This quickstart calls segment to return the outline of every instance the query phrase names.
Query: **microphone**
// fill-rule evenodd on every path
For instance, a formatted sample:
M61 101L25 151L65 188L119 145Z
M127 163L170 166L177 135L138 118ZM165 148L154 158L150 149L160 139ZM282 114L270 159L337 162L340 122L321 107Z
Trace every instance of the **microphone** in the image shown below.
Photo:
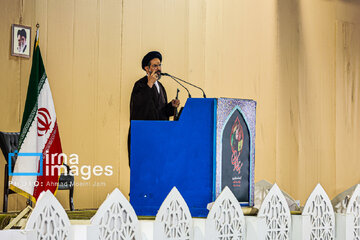
M174 108L174 121L178 120L179 118L178 112L177 108ZM178 100L178 95L180 91L178 87L177 89L176 98L174 99Z
M188 94L188 98L191 98L191 95L188 89L182 84L174 77L169 74L165 73L159 73L163 76L167 76L171 78L184 88L187 92Z
M161 75L168 76L174 79L175 81L175 79L185 83L196 88L200 89L202 91L204 99L205 97L206 99L206 95L203 89L198 86L195 85L191 83L181 79L177 77L171 75L167 73L161 73Z

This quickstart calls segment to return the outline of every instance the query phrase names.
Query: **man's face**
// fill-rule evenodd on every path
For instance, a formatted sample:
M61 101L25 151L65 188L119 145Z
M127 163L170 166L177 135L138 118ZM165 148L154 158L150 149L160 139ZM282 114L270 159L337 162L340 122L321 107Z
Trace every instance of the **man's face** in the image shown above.
M151 75L153 72L157 73L158 77L158 81L160 79L161 75L160 76L161 72L161 64L160 60L161 59L155 58L151 60L149 66L146 66L145 69L148 75Z
M20 34L16 37L18 37L18 45L21 49L25 44L26 42L26 38L23 36L20 35Z

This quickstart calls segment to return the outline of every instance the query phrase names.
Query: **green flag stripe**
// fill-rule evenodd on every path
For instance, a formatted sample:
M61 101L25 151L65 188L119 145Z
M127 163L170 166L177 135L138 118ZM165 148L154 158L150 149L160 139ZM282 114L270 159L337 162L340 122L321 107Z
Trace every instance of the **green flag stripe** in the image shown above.
M20 150L23 142L36 115L38 107L38 97L47 77L46 74L42 59L41 54L39 47L34 47L35 49L33 54L33 58L32 65L27 94L24 111L23 116L21 129L18 148Z

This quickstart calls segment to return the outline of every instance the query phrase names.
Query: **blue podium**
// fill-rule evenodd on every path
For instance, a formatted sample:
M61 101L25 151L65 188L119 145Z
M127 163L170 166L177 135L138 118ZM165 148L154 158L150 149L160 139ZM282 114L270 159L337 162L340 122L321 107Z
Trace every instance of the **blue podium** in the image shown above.
M208 213L207 204L213 201L223 188L221 179L229 174L224 172L221 175L221 169L228 169L222 164L224 156L219 155L220 151L217 147L222 141L218 136L223 135L218 133L220 115L218 106L221 99L200 99L192 98L187 100L186 104L178 121L131 121L131 148L130 201L138 216L155 216L162 203L172 188L176 186L188 205L193 217L206 217ZM251 205L253 200L253 180L254 150L251 142L254 138L240 140L236 142L236 150L241 146L249 147L249 152L243 151L245 158L249 160L246 170L250 174L243 176L250 184L245 188L248 193L245 205ZM246 119L246 112L242 112L241 106L229 107L226 101L223 105L230 109L239 109L239 114ZM238 100L247 101L244 106L254 102L250 100ZM229 166L228 171L234 172L233 165ZM239 178L230 176L236 184ZM234 137L242 136L231 131ZM230 112L224 115L224 123ZM251 107L249 111L255 111L255 107ZM242 143L248 141L248 145ZM238 139L234 138L231 143ZM243 121L245 125L249 122ZM231 129L239 129L233 127Z

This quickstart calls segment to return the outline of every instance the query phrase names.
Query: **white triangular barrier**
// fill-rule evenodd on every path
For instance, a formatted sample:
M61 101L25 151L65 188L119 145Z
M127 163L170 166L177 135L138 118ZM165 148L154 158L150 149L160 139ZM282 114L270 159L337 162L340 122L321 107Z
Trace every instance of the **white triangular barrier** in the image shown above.
M353 221L353 226L352 224L353 229L352 234L351 233L352 237L351 239L360 239L360 185L358 184L355 189L350 199L346 209L346 214L352 215Z
M159 240L193 240L193 224L191 215L188 207L185 201L175 186L170 192L162 204L156 216L154 224L154 239Z
M304 228L308 228L309 230L307 234L304 239L319 240L331 240L335 239L335 217L332 205L328 196L320 184L318 184L313 191L309 197L305 205L304 209L302 213L303 216L308 216L309 222L308 221L309 226L304 226Z
M262 180L255 183L254 200L254 208L260 208L263 201L270 190L272 188L273 184L265 180ZM281 190L281 191L284 196L289 207L290 211L300 211L300 205L299 207L297 201L286 192L283 190Z
M360 239L360 185L356 185L337 196L333 201L339 212L334 213L334 208L323 188L318 184L309 197L301 215L296 214L290 215L290 210L283 193L275 183L264 199L257 216L244 216L240 205L230 189L226 187L216 200L210 210L207 219L200 218L192 219L188 206L178 190L174 187L163 202L157 214L155 221L148 220L138 221L135 211L119 189L115 189L106 199L90 221L90 225L74 220L71 225L68 217L62 206L50 191L41 193L36 205L26 224L25 230L0 230L0 239L47 240L131 240L194 240L237 239L242 240L246 239L257 240L287 239L298 240L349 240Z
M60 240L67 240L71 239L70 230L70 222L68 217L63 207L49 190L41 193L38 199L35 207L29 218L25 228L27 230L36 230L36 239L39 240L55 239Z
M115 240L119 239L124 240L141 240L141 234L138 219L134 210L128 201L121 192L118 188L115 188L111 194L107 197L91 220L91 224L99 226L100 232L99 236L99 240L109 240L107 239Z
M291 219L290 211L286 200L279 187L275 183L266 196L259 210L258 217L261 218L265 218L265 239L284 239L282 240L290 239Z
M229 188L225 187L222 192L217 198L208 215L206 220L205 235L205 239L209 240L226 239L232 239L245 240L246 235L245 230L245 219L240 205L236 198Z
M346 214L347 208L349 204L350 199L354 192L357 186L356 184L348 189L342 192L333 198L331 201L335 213L339 213Z
M265 180L262 180L255 183L254 198L254 206L255 208L260 209L261 205L265 198L268 193L272 187L274 185L269 182Z

